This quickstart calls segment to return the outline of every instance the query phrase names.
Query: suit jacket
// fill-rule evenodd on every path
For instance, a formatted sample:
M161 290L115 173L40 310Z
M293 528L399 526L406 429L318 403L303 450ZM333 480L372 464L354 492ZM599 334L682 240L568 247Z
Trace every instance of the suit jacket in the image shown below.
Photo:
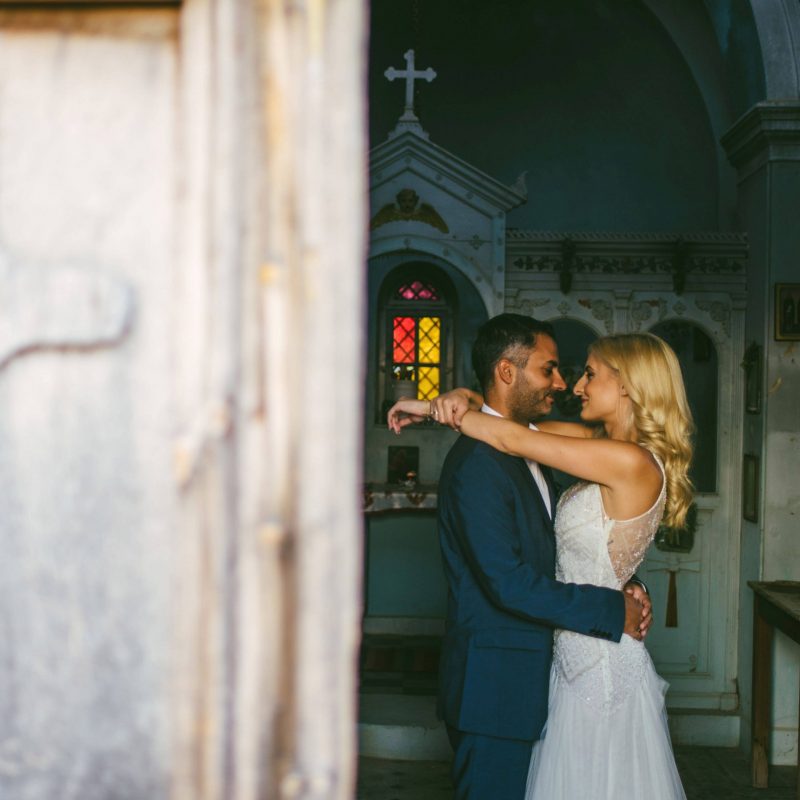
M453 729L502 738L536 740L546 720L554 626L615 641L621 639L625 614L623 593L602 587L560 583L555 580L555 542L553 524L525 460L503 454L481 442L462 436L456 441L445 460L439 485L438 530L448 588L448 611L440 667L439 714Z

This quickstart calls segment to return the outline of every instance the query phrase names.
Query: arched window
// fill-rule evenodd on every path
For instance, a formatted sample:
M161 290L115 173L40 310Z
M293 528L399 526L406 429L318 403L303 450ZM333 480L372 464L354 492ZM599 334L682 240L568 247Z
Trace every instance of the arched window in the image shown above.
M453 291L449 280L441 271L427 264L415 264L402 267L387 275L382 292L382 328L383 332L382 371L385 376L378 406L384 412L399 396L415 396L419 399L431 400L450 387L453 368Z

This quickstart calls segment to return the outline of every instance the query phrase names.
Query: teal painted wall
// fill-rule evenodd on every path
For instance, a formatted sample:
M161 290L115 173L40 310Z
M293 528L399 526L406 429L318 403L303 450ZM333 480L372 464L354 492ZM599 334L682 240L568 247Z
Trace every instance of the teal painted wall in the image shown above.
M404 67L403 52L414 46L419 68L433 67L439 75L432 84L422 83L417 93L418 113L432 140L496 178L511 184L519 173L528 170L529 201L508 215L508 226L541 230L682 231L718 229L717 147L702 96L683 57L660 23L642 4L623 0L539 0L529 3L431 0L417 2L373 2L370 80L370 126L373 142L383 141L402 110L402 82L388 82L382 74L388 66ZM731 70L739 63L731 50Z
M430 513L410 512L399 512L367 517L367 586L366 609L368 616L408 617L426 617L441 618L445 615L447 591L442 566L434 515Z

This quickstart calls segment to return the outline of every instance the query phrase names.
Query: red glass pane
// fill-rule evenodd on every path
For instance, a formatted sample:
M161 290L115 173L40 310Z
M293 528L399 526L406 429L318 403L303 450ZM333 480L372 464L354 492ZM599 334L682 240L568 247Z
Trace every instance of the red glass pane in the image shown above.
M415 359L416 339L415 334L416 322L414 318L410 317L395 317L393 320L393 363L397 364L408 363L413 363Z

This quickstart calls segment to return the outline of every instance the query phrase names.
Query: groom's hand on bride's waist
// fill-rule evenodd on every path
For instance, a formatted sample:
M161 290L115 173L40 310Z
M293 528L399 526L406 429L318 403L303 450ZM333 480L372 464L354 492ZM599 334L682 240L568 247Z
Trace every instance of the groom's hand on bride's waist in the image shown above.
M626 615L624 632L640 640L645 637L652 622L652 604L649 596L640 583L632 582L626 585L624 589L626 604ZM638 605L638 623L636 622L637 610Z
M626 591L624 594L625 608L625 619L623 632L633 638L638 640L642 639L640 628L642 620L643 608L642 604Z

